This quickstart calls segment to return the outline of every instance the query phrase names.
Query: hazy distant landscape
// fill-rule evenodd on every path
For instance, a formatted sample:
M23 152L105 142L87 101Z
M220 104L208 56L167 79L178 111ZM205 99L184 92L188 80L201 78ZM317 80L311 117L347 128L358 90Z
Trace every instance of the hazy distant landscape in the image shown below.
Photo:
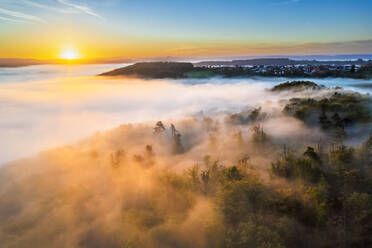
M117 65L77 65L73 67L54 66L40 66L1 70L1 85L0 96L3 108L0 112L1 160L4 164L0 170L0 213L1 225L0 238L7 247L28 247L29 242L37 243L39 247L247 247L324 247L346 243L358 247L366 247L371 241L369 234L372 198L371 193L371 124L372 89L364 85L372 85L372 80L332 78L285 82L291 80L279 77L178 79L105 78L97 75ZM20 72L29 79L23 80L18 76Z

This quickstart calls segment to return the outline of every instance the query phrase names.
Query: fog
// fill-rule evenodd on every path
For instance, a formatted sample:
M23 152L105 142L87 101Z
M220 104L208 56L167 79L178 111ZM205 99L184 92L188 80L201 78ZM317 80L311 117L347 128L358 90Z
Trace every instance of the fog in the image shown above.
M25 72L28 76L24 79L3 74L0 90L0 161L8 164L0 166L0 239L3 246L11 248L34 247L105 247L110 248L135 247L168 248L181 247L229 247L229 233L236 229L229 221L229 214L236 213L240 220L253 213L255 220L257 213L268 223L286 232L295 230L290 238L303 240L311 247L316 247L326 239L303 239L308 233L303 223L281 218L281 213L274 211L255 211L277 192L291 190L301 202L308 202L307 187L303 188L301 179L288 181L272 174L271 165L289 151L301 155L309 146L320 148L323 139L332 147L330 136L318 126L310 126L282 111L289 98L298 97L322 98L331 96L340 89L329 89L274 92L267 89L287 79L276 78L173 80L149 80L121 78L113 79L93 76L105 68L98 66L70 67L71 73L63 75L61 68L53 67L49 75L43 76L39 67L13 69ZM352 85L361 81L341 81L325 79L313 81L329 86L342 85L346 91L358 89ZM240 208L234 207L239 200L248 201ZM263 241L277 241L274 234ZM262 226L253 227L246 230L261 230ZM352 136L359 137L359 131L355 130Z
M72 65L68 66L34 66L18 68L0 68L0 100L1 104L0 113L0 163L6 162L34 154L45 149L71 143L99 131L107 130L122 124L127 123L175 119L192 116L209 115L214 112L233 111L238 111L248 107L258 106L264 103L268 106L279 99L294 97L290 94L278 96L270 94L266 90L275 84L288 80L283 78L218 79L166 80L114 79L101 78L94 75L122 65L91 65L79 66ZM367 87L357 88L352 85L372 83L372 81L343 79L316 79L316 83L331 86L344 86L345 88L367 92L372 89Z
M211 166L231 166L241 161L264 180L269 181L268 168L284 142L299 146L319 140L323 135L320 130L307 127L294 118L282 116L278 110L281 103L276 101L289 95L272 95L264 90L265 83L249 84L242 82L226 85L214 85L208 84L188 85L164 81L149 82L140 80L132 80L124 82L89 81L96 89L82 90L84 83L82 78L73 85L79 85L78 96L74 90L59 94L49 88L42 95L38 91L23 97L28 99L27 104L44 101L57 103L68 110L67 117L45 124L45 130L62 119L65 126L58 124L61 134L66 127L74 129L73 135L91 123L107 120L107 128L116 121L109 110L112 106L123 104L117 99L123 97L143 108L137 113L135 106L124 105L126 120L140 120L142 114L149 114L148 119L166 119L157 131L154 122L149 120L144 123L122 125L105 132L98 132L74 144L48 150L30 158L18 160L0 169L0 240L8 247L28 247L30 243L38 247L182 247L212 247L223 223L212 197L207 197L207 188L196 184L192 187L192 171L207 168ZM227 111L245 115L238 108L261 103L262 110L255 121L237 123ZM268 130L268 142L256 143L253 128L257 124ZM80 116L71 112L89 108L94 102L95 114ZM329 92L304 92L310 95L325 94ZM99 85L104 82L111 83L102 90ZM268 185L279 185L274 179ZM208 194L216 194L211 186ZM226 97L226 90L235 97ZM189 112L195 116L184 117ZM149 102L136 98L145 97ZM168 101L176 101L171 107ZM205 109L204 113L199 112L200 107ZM122 89L126 94L115 92ZM105 98L109 91L110 99ZM36 121L29 116L27 120ZM50 113L47 106L45 113ZM55 139L63 139L62 135ZM66 119L72 119L70 124Z

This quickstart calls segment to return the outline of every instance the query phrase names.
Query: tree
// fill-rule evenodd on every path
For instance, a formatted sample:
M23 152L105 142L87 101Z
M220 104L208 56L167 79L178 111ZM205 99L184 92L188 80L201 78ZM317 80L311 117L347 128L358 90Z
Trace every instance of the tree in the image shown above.
M155 163L155 154L153 150L153 147L150 145L146 145L145 150L145 156L144 156L146 160L146 166L153 166Z
M119 167L121 162L125 159L125 155L126 155L124 151L122 150L118 150L115 152L110 154L110 159L112 167L116 168Z
M218 199L218 205L224 218L227 223L232 225L236 225L245 220L251 217L254 217L266 210L269 209L270 203L270 196L269 191L257 178L253 177L247 177L240 180L233 180L227 181L223 184L222 188L219 192Z
M333 116L330 118L332 119L334 123L333 123L335 126L344 128L344 126L340 117L338 113L336 111Z
M259 125L254 125L252 129L252 140L257 143L265 143L268 139L267 135L264 131L262 127Z
M171 124L171 130L173 141L173 152L176 154L183 153L184 151L184 149L181 140L181 135L177 129L176 129L174 124Z
M346 198L344 203L345 219L345 239L347 243L351 247L368 247L372 244L372 240L370 231L372 230L372 195L365 193L354 192Z
M242 176L240 172L236 166L232 166L232 167L226 169L225 173L228 180L232 181L237 180L241 180L242 178Z
M231 248L240 248L244 247L255 248L284 248L283 244L278 233L272 230L266 226L257 224L252 221L248 221L238 225L238 227L228 230L226 237L226 247Z
M209 183L210 177L209 170L205 170L201 172L202 189L203 193L206 195L208 194L209 188Z
M313 147L308 146L306 151L305 151L303 155L306 156L311 159L315 161L320 162L320 158L318 154L315 151Z
M160 134L164 132L166 130L162 122L160 121L158 121L155 126L154 129L154 134Z
M326 129L330 128L331 124L331 123L328 119L327 115L326 115L325 111L322 111L319 117L319 121L318 121L322 128L322 129L326 130Z
M332 150L330 153L330 162L336 167L339 172L344 171L347 167L351 166L351 164L354 160L354 149L350 147L347 147L343 145L339 146L337 146L336 149Z

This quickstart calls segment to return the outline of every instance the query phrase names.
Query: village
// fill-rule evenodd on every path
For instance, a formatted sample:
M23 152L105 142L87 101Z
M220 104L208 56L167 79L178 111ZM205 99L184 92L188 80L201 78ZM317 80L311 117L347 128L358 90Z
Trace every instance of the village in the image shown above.
M222 73L242 74L254 76L284 76L282 77L290 76L313 77L354 77L358 78L361 72L365 70L366 66L356 63L354 64L346 64L342 65L336 64L322 64L318 65L306 64L282 65L213 65L203 66L203 68L212 70L218 73Z

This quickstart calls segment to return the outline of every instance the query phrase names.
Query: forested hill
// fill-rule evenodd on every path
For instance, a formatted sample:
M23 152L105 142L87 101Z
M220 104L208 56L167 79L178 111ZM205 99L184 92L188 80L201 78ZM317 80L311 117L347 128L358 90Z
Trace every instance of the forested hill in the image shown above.
M226 78L239 77L243 78L255 76L280 77L299 77L314 78L337 77L367 79L372 78L372 64L356 65L346 65L342 66L332 65L325 66L325 65L314 66L310 65L295 65L287 66L283 65L267 66L262 65L249 67L243 66L233 66L229 65L217 66L195 66L195 64L178 62L142 62L99 74L99 76L126 76L150 79L163 78L171 78L175 79L184 78L202 78L221 77ZM282 64L291 63L289 59L278 59L277 62ZM264 60L271 61L275 61L275 59L262 59ZM197 65L201 65L199 62Z
M100 74L100 76L135 76L145 78L180 78L185 77L185 73L192 71L194 68L193 64L189 63L169 62L141 62L136 64L125 67L120 68L107 72Z

